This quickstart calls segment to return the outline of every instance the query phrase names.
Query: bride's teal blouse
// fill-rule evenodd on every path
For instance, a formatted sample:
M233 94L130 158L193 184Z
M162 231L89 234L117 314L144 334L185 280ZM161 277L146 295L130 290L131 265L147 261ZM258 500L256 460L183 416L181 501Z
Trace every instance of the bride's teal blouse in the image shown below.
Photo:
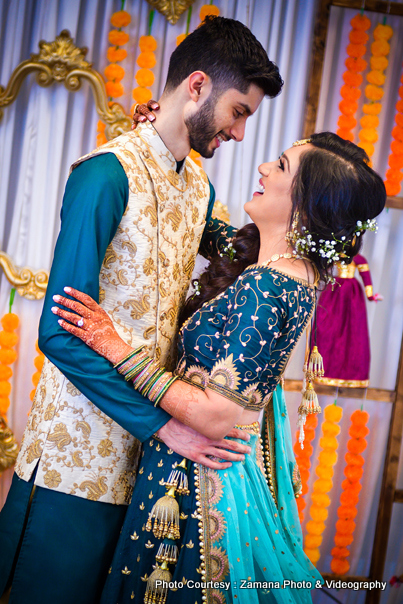
M313 312L315 300L315 286L306 281L295 278L271 267L254 265L245 270L233 284L215 298L206 303L188 319L179 333L179 359L176 373L181 379L201 388L210 388L248 409L259 410L265 406L280 380L289 358L305 328Z

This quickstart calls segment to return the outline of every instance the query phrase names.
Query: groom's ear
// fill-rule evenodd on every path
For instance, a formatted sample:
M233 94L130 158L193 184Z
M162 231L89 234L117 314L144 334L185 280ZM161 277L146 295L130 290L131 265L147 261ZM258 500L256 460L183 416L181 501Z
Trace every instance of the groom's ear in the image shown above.
M188 83L187 88L189 96L193 102L198 102L200 101L204 102L210 94L212 90L212 85L211 78L207 74L202 71L195 71L188 76Z

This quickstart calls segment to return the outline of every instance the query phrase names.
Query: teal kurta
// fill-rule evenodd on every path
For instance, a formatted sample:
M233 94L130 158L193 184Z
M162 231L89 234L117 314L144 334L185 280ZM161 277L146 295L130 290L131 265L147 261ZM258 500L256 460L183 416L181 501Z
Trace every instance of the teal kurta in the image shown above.
M167 596L167 604L235 604L281 603L306 604L311 601L310 590L321 583L321 577L303 552L302 537L295 498L302 488L292 448L290 426L281 386L278 385L287 362L306 326L314 308L315 288L304 281L286 275L280 271L262 266L251 266L232 285L193 314L180 331L177 374L184 380L200 388L213 388L238 404L251 409L265 408L263 449L256 424L242 428L250 431L252 452L242 463L236 463L226 470L214 471L187 461L185 470L179 470L188 476L190 493L177 495L180 511L180 537L175 539L179 554L177 564L170 563L172 583ZM143 458L132 498L102 598L102 604L143 602L147 581L157 562L160 546L173 546L175 540L156 534L147 522L153 506L165 493L165 484L173 468L183 460L154 438L143 444Z
M50 309L54 304L53 295L63 293L63 287L71 286L88 293L98 301L99 274L106 250L116 231L128 202L128 182L125 172L114 154L103 154L88 160L77 167L68 178L61 213L62 224L56 247L40 325L39 344L42 351L66 376L71 382L104 412L143 442L169 420L169 415L140 395L114 371L110 363L89 349L85 344L62 329ZM10 604L39 604L52 601L87 604L98 602L107 570L124 516L127 507L96 502L40 488L35 491L28 525L23 525L33 484L33 478L28 483L15 476L7 501L0 517L0 596L6 587L15 562L15 578ZM226 226L210 220L215 196L213 188L210 184L210 198L207 216L207 225L201 242L206 253L214 253ZM24 533L23 547L18 557L18 545Z

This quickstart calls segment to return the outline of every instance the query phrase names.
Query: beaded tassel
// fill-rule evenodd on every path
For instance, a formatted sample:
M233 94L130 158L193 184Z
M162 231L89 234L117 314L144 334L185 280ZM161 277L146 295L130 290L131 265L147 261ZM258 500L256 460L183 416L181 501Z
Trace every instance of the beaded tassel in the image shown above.
M166 495L157 500L151 511L146 524L146 530L151 531L152 530L155 537L161 539L167 537L175 540L180 538L179 525L179 505L175 498L175 487L171 487L168 491ZM154 524L152 527L152 519L154 519Z
M156 557L156 561L160 563L165 562L173 564L176 564L178 559L178 548L174 541L169 539L165 539L163 543L160 544Z
M151 574L147 581L146 591L144 599L144 604L165 604L166 602L168 591L168 583L172 580L172 575L168 568L168 564L165 560L160 567L156 563L156 568Z
M308 369L309 373L312 374L313 378L320 377L324 377L324 372L323 359L319 351L317 346L315 345L312 350L310 355Z

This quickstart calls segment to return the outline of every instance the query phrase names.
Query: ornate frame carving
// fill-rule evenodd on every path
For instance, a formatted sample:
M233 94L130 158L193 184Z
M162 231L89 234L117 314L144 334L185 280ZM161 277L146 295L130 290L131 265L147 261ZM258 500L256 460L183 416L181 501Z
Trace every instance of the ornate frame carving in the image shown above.
M30 58L19 64L13 72L6 87L0 86L0 121L3 116L5 107L13 103L17 96L24 80L29 74L36 73L36 80L41 87L48 87L54 83L63 82L67 90L74 92L80 89L83 80L87 80L90 84L94 97L96 109L100 119L106 123L105 134L109 140L129 130L131 126L131 118L127 116L122 106L116 103L109 105L104 82L101 74L92 68L92 64L84 60L89 49L76 47L68 30L63 30L54 42L39 41L39 54L32 54ZM18 267L5 252L0 251L0 266L3 270L7 279L20 295L28 299L38 300L44 297L49 277L48 271L44 270L35 271L28 267Z

